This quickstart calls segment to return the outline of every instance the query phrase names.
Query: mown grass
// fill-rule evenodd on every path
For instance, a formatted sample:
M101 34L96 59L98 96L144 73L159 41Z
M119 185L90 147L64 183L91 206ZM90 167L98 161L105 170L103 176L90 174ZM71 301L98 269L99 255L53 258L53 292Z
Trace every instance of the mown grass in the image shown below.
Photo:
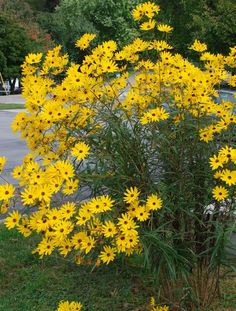
M0 225L0 311L52 311L56 309L57 305L60 300L75 300L80 301L85 305L85 310L92 311L116 311L120 310L125 311L138 311L147 310L147 306L150 296L158 294L150 275L144 275L134 267L125 265L118 269L116 265L103 266L91 272L91 268L78 266L56 255L40 260L37 256L32 254L32 250L37 243L37 237L25 239L14 230L9 231L2 225ZM236 277L232 275L223 282L223 290L222 299L214 304L212 311L231 311L236 310Z
M24 104L20 104L8 103L0 103L0 110L4 110L15 109L23 109L25 108Z
M149 288L143 288L143 284L139 277L132 272L125 269L121 272L116 266L103 267L91 272L91 268L83 267L78 266L67 261L60 257L54 256L40 260L36 255L32 255L31 252L35 245L37 238L24 239L15 231L7 231L1 224L0 229L0 311L33 311L31 310L50 311L55 310L57 305L60 300L80 300L84 305L86 310L92 311L125 310L134 310L139 306L144 305L151 294Z

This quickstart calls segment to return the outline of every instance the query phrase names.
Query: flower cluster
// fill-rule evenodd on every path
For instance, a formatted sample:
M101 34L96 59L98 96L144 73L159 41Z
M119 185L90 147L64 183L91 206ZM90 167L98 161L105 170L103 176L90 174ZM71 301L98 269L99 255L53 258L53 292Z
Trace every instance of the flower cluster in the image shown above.
M80 302L72 301L71 302L67 301L60 301L59 305L56 311L81 311L83 307L83 306ZM157 306L154 298L152 297L150 301L150 311L169 311L169 307L165 305L163 306Z
M85 34L84 34L81 38L77 40L75 46L81 49L82 50L83 50L89 47L90 42L97 36L95 34L91 34L87 33Z
M83 306L82 305L80 302L72 301L71 302L67 301L61 301L59 304L58 309L57 307L56 311L81 311Z
M225 187L231 187L231 185L233 189L236 184L236 149L226 145L227 146L225 146L219 150L218 154L210 158L210 163L212 170L216 170L214 176L221 184L222 185L217 185L213 190L213 196L217 201L221 201L226 199L229 195L229 190Z
M40 54L30 54L23 65L23 95L26 100L26 112L18 113L12 125L13 131L19 132L31 151L22 164L13 170L12 176L19 181L20 187L18 197L29 212L29 216L21 216L18 211L11 212L5 222L9 229L16 227L26 237L34 230L41 235L42 239L35 251L41 256L50 255L56 248L64 257L73 251L78 263L92 262L97 264L101 261L106 264L114 260L117 254L129 255L142 249L140 241L141 223L151 219L153 212L162 207L162 199L157 195L144 193L132 183L124 186L117 200L117 195L101 188L99 195L86 202L73 202L73 196L79 192L80 171L90 159L97 161L93 158L94 146L89 145L88 140L109 128L110 120L102 118L102 113L112 116L131 128L135 128L137 124L148 133L160 134L163 124L169 124L175 130L190 117L202 142L210 142L235 125L234 104L221 99L217 88L222 81L227 80L231 86L235 85L235 76L230 76L227 69L235 66L236 48L232 48L228 56L216 55L206 52L206 46L197 41L190 48L201 53L203 70L178 54L170 52L172 48L167 41L154 39L146 40L137 38L119 51L115 41L107 41L96 47L86 56L81 64L69 64L67 55L62 55L60 46L53 49L44 57ZM141 29L146 30L155 27L156 23L153 18L160 8L153 3L147 2L139 5L133 12L135 20L150 19L141 25ZM12 184L0 185L1 212L6 212L16 191ZM221 150L216 162L215 158L210 160L214 169L235 161L235 150L227 146L227 151ZM230 186L236 183L235 171L226 168L218 174L221 181ZM86 34L75 44L82 49L88 47L95 34ZM217 200L227 197L228 191L222 188L214 188L213 195ZM159 31L170 32L172 27L158 24ZM131 77L128 69L132 66L136 73ZM147 57L148 53L156 54L156 59ZM0 158L0 170L5 162L4 158ZM38 210L30 213L31 207L38 207ZM56 199L59 194L64 195L62 200Z
M2 200L2 202L0 205L0 215L2 212L2 214L6 213L8 209L10 206L10 202L13 197L14 197L15 191L15 187L12 185L8 183L4 183L6 184L0 184L0 200ZM6 162L7 161L5 157L0 157L0 175Z
M120 207L107 195L97 197L85 202L78 207L74 202L67 202L60 206L50 208L48 204L49 197L45 197L37 198L40 209L29 216L21 217L18 211L11 212L4 222L9 229L16 227L25 236L29 236L33 230L41 234L42 240L34 251L42 257L51 254L56 248L62 256L66 256L73 251L75 255L75 259L78 264L95 262L98 266L102 262L107 264L114 260L117 254L122 254L129 255L135 252L139 252L142 248L139 237L139 233L140 223L149 219L154 211L162 208L162 201L160 197L154 194L149 196L144 204L140 202L138 196L140 193L137 188L130 188L124 193L125 209L123 213L119 212Z
M150 311L169 311L169 307L165 305L164 306L160 306L156 305L156 301L155 301L154 297L151 297L150 304Z
M140 4L134 9L132 13L134 20L138 21L142 21L140 28L141 30L146 31L153 30L157 25L157 29L161 32L170 33L173 29L174 28L170 26L165 24L157 24L155 19L154 19L160 10L160 7L154 3L150 2L147 2ZM142 20L146 19L146 21Z

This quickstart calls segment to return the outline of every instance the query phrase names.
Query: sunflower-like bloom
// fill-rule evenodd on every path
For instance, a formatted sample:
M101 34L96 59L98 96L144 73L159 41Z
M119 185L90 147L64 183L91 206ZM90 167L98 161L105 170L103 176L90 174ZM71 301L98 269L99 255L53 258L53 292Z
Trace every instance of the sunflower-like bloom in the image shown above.
M221 201L228 197L228 191L225 187L221 186L216 186L213 190L212 192L213 196L213 198L217 200L217 201Z
M174 28L169 25L165 24L159 24L158 26L157 24L157 28L160 32L164 32L168 33L172 31L173 29Z
M140 25L140 29L144 31L147 31L155 28L156 23L155 20L150 19L148 22L144 22Z
M85 33L81 38L76 41L75 46L81 49L82 50L83 50L89 47L90 43L96 36L96 34Z
M203 52L207 50L207 45L205 43L201 43L199 40L195 40L193 44L188 48L197 52Z
M115 257L116 249L113 247L108 246L104 246L103 251L102 250L99 256L99 257L102 261L103 263L108 264L115 259Z

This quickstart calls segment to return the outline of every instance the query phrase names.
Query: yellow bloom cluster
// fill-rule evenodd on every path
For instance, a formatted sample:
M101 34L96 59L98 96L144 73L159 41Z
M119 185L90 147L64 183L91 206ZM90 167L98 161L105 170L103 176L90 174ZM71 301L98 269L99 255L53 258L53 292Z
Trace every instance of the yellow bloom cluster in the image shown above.
M81 311L83 306L82 305L80 302L72 301L71 302L67 301L61 301L59 304L58 309L57 307L56 311Z
M95 34L91 34L87 33L85 34L81 37L81 38L77 40L75 46L81 49L82 50L86 49L89 45L90 43L96 36Z
M191 49L197 52L203 52L207 50L207 45L205 43L201 43L199 40L195 40L193 44L191 45L189 49Z
M72 302L66 301L60 301L58 308L57 307L56 311L81 311L83 307L83 306L80 302L70 301ZM157 306L154 298L152 296L150 303L150 311L169 311L169 307L165 305L163 306Z
M50 255L56 248L62 256L67 256L70 252L74 251L76 261L78 264L95 262L98 266L100 262L107 264L114 260L117 254L121 253L128 255L140 251L141 247L138 228L140 227L139 223L149 219L154 211L162 208L162 200L156 195L151 195L147 197L146 203L141 203L138 198L139 192L136 187L128 189L123 196L126 203L126 209L121 213L118 212L118 204L107 195L100 196L83 203L79 208L77 204L72 202L68 202L56 207L49 207L48 202L48 196L45 200L42 196L40 210L28 216L21 217L18 211L14 211L6 218L5 223L9 229L16 227L25 236L30 235L32 231L36 231L42 235L42 240L34 251L42 257L45 255Z
M160 11L160 7L154 3L152 2L146 2L141 4L140 4L134 9L132 13L134 20L139 21L143 20L145 18L147 21L142 22L141 26L140 24L140 29L144 31L148 31L153 29L157 26L157 29L161 32L170 33L173 29L174 28L166 24L159 24L157 25L155 20L154 18L158 13Z
M134 9L132 13L134 20L138 21L142 19L145 16L150 19L154 17L154 15L158 13L160 11L160 7L154 3L152 2L147 2L140 4Z
M137 38L119 51L115 41L106 41L96 47L86 56L81 64L68 64L68 55L62 55L60 46L50 51L43 57L39 54L30 54L23 65L23 95L26 100L26 112L18 113L12 125L13 131L19 132L31 151L22 164L13 170L12 176L19 181L20 188L18 197L26 208L36 207L40 208L28 216L21 217L17 211L13 211L6 219L7 228L17 227L23 235L28 236L33 231L39 232L43 238L35 250L40 256L49 255L56 249L64 256L73 251L79 264L85 261L109 263L120 253L129 255L140 250L140 224L151 218L153 212L162 207L162 200L155 194L149 195L140 193L141 189L135 187L126 189L123 200L115 202L112 195L101 195L81 204L71 202L70 195L77 194L80 178L78 169L92 156L95 147L88 144L88 139L100 131L105 130L109 127L109 122L101 118L101 112L108 111L113 116L132 127L139 123L144 131L159 133L163 124L167 123L176 128L190 116L198 131L200 140L208 142L225 130L235 125L234 104L220 99L220 94L215 90L223 80L231 81L234 86L235 78L229 75L227 68L235 66L236 47L232 48L228 56L216 55L204 51L206 47L197 42L191 48L200 52L204 66L203 70L181 56L170 52L172 48L167 41L159 40L144 40ZM148 18L147 24L153 25L153 18L160 8L153 3L147 2L139 5L132 13L136 20ZM11 184L0 186L1 211L5 213L16 190ZM220 180L230 186L236 184L234 171L228 168L221 172ZM76 45L84 49L95 36L87 33ZM158 54L156 60L146 58L149 52ZM64 198L59 203L53 199L62 194ZM136 73L130 76L128 69L132 66ZM162 31L171 31L166 25L162 25ZM214 160L210 160L214 168L218 168ZM230 159L234 160L235 156L232 150ZM0 158L0 166L4 165L4 159ZM219 197L220 193L217 188L215 197ZM215 96L219 98L219 104L214 100ZM228 163L222 161L222 166Z
M229 196L229 192L227 188L225 188L225 186L229 186L228 187L236 185L236 149L226 145L226 146L220 149L217 155L215 155L209 159L212 170L217 170L214 176L217 180L224 184L222 185L217 185L213 190L213 196L217 201L221 201L225 199Z
M154 298L155 297L151 297L150 304L150 311L168 311L170 310L168 306L164 305L165 306L158 306L157 307L156 302Z

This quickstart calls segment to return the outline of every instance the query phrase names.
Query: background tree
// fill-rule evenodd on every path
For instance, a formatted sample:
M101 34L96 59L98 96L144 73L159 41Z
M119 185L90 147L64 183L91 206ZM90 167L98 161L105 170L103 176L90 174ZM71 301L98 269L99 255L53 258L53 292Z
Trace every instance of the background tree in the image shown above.
M65 52L68 52L72 59L78 57L78 50L74 46L76 39L86 32L91 32L96 33L96 30L91 22L88 21L83 15L80 0L64 0L56 8L54 12L48 14L44 12L39 15L39 19L42 26L47 29L57 44L61 44Z
M201 39L207 43L211 51L217 53L226 53L229 51L229 47L236 45L236 2L232 0L221 0L211 1L202 1L202 7L201 14L195 11L192 15L192 26L195 26L192 35L196 37L197 34Z
M20 67L23 62L26 55L31 51L39 49L38 43L30 39L25 30L25 29L15 22L13 21L11 17L1 14L0 17L0 70L2 74L4 79L9 81L11 88L11 92L14 92L14 88L16 79L20 77L21 68Z
M52 47L52 42L47 31L43 30L40 24L38 23L37 18L38 10L43 10L46 5L46 0L41 1L29 0L17 0L13 1L9 0L0 0L0 10L1 14L4 14L11 17L14 22L18 24L25 29L27 34L33 41L37 41L41 46L47 50L50 47Z
M193 55L187 48L196 38L206 42L211 52L218 53L226 53L229 51L229 47L236 45L236 2L233 0L217 0L213 1L207 0L201 0L197 1L193 0L171 0L167 1L163 0L159 0L158 3L162 9L159 16L161 21L169 23L175 28L171 39L177 51L180 52L186 56L192 56Z
M131 12L135 5L142 1L138 0L127 1L127 0L116 1L110 0L105 1L99 0L93 0L89 1L83 0L62 0L52 13L44 14L46 13L40 14L40 22L43 27L48 30L52 37L57 43L62 45L66 52L68 52L72 59L78 58L78 49L75 49L74 44L77 39L86 32L92 32L98 34L95 43L99 43L105 40L116 40L120 46L122 46L128 43L134 35L138 33L137 26L132 19Z

